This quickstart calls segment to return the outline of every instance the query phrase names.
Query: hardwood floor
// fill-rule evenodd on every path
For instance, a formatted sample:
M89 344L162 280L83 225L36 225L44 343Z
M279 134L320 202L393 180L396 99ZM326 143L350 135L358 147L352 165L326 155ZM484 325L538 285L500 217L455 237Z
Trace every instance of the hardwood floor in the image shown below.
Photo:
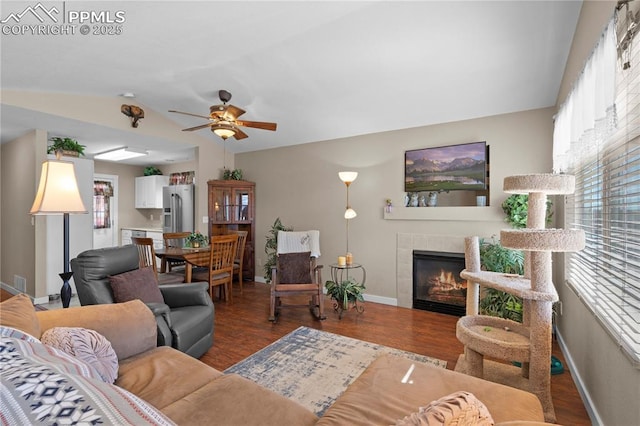
M458 357L463 352L463 346L455 336L455 328L458 318L454 316L367 302L364 313L359 315L352 309L339 320L328 299L325 304L327 319L323 321L316 321L305 306L283 308L277 323L268 322L269 308L269 287L260 283L245 283L243 296L234 288L233 303L215 302L216 313L215 318L214 345L200 360L222 371L299 327L305 326L421 354L438 358L447 361L447 368L453 370ZM552 395L558 424L567 425L591 425L590 420L558 345L554 341L553 354L560 359L565 367L565 373L552 376ZM302 304L308 299L301 298L297 301Z
M363 315L352 311L344 314L340 321L327 299L326 308L327 320L316 321L305 306L284 308L276 325L268 321L269 307L269 287L260 283L244 283L244 294L240 295L238 288L234 288L233 303L216 302L214 346L200 358L204 363L222 371L301 326L305 326L421 354L438 358L447 361L447 368L453 370L458 357L463 352L463 345L455 338L455 327L458 317L367 302ZM566 425L591 425L590 421L558 345L554 342L553 354L563 362L566 370L563 374L552 376L552 395L558 423ZM4 300L9 295L1 290L0 300ZM298 303L306 303L305 298L299 298Z

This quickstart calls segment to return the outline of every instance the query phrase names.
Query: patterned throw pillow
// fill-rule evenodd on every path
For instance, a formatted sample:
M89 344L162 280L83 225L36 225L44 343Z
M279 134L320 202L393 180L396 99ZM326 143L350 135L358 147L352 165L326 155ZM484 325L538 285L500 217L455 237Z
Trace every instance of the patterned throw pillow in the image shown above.
M97 376L93 368L59 350L45 345L7 337L0 337L0 380L2 391L0 402L3 424L54 424L147 425L175 425L172 421L148 403L127 391L114 385L102 382L98 377L93 377L91 371Z
M95 368L104 382L109 383L114 383L117 378L118 372L118 361L117 356L110 342L103 336L94 330L77 327L55 327L44 332L41 338L42 343L54 347L87 363Z
M396 422L396 426L430 426L434 425L451 426L493 426L494 422L486 406L471 393L464 391L459 391L443 397L431 403L424 407L420 407L418 413L413 413L403 419Z
M138 299L145 303L164 303L164 299L159 288L157 279L152 267L146 267L111 276L109 278L110 283L114 298L117 303Z
M278 283L285 284L305 284L312 283L310 271L310 252L302 252L298 253L294 253L278 254L278 269L277 271Z
M4 326L0 326L0 337L10 337L30 342L39 342L39 340L33 336L18 329L11 327ZM0 315L1 317L1 310Z

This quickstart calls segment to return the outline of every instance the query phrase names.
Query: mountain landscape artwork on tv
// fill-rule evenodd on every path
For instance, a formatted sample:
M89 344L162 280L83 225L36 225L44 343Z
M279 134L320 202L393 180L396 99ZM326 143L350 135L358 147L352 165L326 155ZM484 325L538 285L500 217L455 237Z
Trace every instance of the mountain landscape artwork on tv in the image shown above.
M465 144L419 149L405 152L405 192L465 190L486 190L487 146L485 142L476 142Z

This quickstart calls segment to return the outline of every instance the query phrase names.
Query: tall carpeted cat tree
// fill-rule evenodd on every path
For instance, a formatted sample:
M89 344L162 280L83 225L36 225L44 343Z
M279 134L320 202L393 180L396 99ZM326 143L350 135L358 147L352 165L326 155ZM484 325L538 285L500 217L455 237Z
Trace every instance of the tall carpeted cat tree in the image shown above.
M512 176L505 178L503 188L506 193L528 194L528 207L527 228L501 231L501 244L505 247L525 251L525 272L524 276L481 271L478 236L465 238L465 256L466 268L460 275L468 281L466 315L457 322L456 336L465 346L465 351L458 359L455 370L464 373L529 391L537 395L542 404L547 422L555 422L555 415L550 392L550 363L552 348L552 307L558 296L552 281L552 252L578 251L584 248L585 239L583 230L545 229L547 195L573 193L575 184L575 178L569 175L546 174ZM523 323L479 314L478 306L481 284L523 298ZM511 361L521 361L521 367L512 366ZM484 360L485 356L507 362Z

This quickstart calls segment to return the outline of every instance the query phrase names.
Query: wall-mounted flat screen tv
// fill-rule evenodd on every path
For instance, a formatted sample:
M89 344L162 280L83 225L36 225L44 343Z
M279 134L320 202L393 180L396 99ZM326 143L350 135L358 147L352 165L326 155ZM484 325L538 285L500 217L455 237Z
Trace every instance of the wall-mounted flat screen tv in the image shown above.
M405 151L405 192L468 190L486 190L486 174L488 158L486 141L470 143Z

